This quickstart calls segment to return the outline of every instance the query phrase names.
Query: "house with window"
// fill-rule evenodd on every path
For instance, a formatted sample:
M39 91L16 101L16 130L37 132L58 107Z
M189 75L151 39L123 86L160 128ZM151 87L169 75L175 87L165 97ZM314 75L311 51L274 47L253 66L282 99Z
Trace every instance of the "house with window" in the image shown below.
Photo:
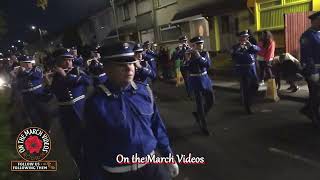
M182 35L180 27L175 25L171 24L171 20L177 10L177 0L136 0L137 14L136 18L137 22L137 27L139 32L140 42L144 42L148 40L156 42L162 45L168 45L174 43L176 43L178 38Z
M264 30L271 30L277 43L277 48L282 49L287 49L286 45L292 43L285 39L293 39L292 34L297 31L287 33L289 32L284 28L288 26L285 19L288 19L290 14L305 13L292 18L295 23L301 25L294 27L291 24L290 28L296 29L300 27L301 31L310 25L306 18L311 11L320 11L320 0L236 0L199 0L195 1L183 0L178 0L177 12L174 16L171 23L183 27L183 33L191 37L198 35L204 36L207 41L206 46L208 50L219 52L227 51L237 40L236 33L250 28L257 35Z
M177 39L182 35L186 35L190 38L199 35L203 36L206 40L205 47L207 50L217 52L228 52L232 45L238 41L236 35L239 31L250 29L257 34L264 30L271 30L275 37L278 48L285 48L285 15L294 13L303 12L316 11L320 10L320 0L216 0L199 0L195 1L185 0L114 0L110 6L90 17L91 22L88 22L82 29L82 35L93 36L88 38L84 37L85 42L90 42L94 37L97 42L111 42L116 39L125 40L144 42L148 40L156 42L161 45L174 46L178 43ZM93 35L88 35L90 31Z
M111 9L108 11L111 13L109 17L108 15L109 20L111 20L116 23L113 23L113 28L110 32L105 39L104 43L113 42L110 40L115 40L119 38L120 40L131 41L137 41L139 40L136 21L136 4L134 0L114 0L114 1L111 5Z
M183 34L187 34L189 38L199 35L204 37L205 41L205 48L210 51L220 52L221 51L228 51L237 40L236 33L242 30L242 24L245 24L246 29L254 25L253 16L251 17L249 12L246 6L246 0L200 0L194 1L182 0L178 0L178 10L172 19L171 23L180 26L183 30Z

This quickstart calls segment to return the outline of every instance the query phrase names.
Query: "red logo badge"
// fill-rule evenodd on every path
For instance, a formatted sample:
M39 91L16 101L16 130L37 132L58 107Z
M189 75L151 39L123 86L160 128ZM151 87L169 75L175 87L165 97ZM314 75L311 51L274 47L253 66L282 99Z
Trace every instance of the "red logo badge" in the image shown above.
M25 160L28 161L40 161L46 158L50 152L51 146L51 141L48 133L43 130L43 129L36 127L31 127L24 129L18 136L16 142L16 146L18 154Z

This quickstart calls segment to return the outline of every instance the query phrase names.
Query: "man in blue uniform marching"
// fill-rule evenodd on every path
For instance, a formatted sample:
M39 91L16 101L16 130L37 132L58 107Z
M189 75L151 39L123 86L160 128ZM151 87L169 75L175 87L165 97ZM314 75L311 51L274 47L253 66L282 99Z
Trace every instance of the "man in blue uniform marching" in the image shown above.
M311 21L311 27L306 31L302 35L300 39L301 57L301 63L303 70L303 74L308 84L309 92L309 99L306 104L306 106L301 109L301 113L305 114L306 116L310 118L317 127L320 127L319 104L320 87L319 87L320 57L320 12L317 12L308 17Z
M156 75L157 73L157 65L156 61L157 55L154 51L151 50L151 43L149 41L145 41L147 42L144 42L143 46L144 50L143 59L147 61L154 72Z
M103 65L100 61L100 55L95 47L91 51L91 59L88 60L87 63L88 68L87 69L93 79L93 83L95 87L96 86L105 82L107 78L106 74L103 69Z
M203 45L204 41L202 37L198 36L190 40L193 45L193 49L189 49L186 53L191 55L187 57L186 64L189 74L188 81L190 85L190 88L195 97L196 104L197 108L197 111L193 113L202 131L206 135L211 135L207 127L207 123L206 116L212 106L214 102L214 98L211 79L209 77L207 71L211 64L211 60L209 57L209 53L203 50Z
M74 57L65 49L59 49L54 53L56 57L56 66L54 70L55 72L52 83L51 88L58 101L60 118L60 123L64 132L65 137L67 145L72 156L75 162L80 170L82 158L82 151L83 133L82 128L83 124L83 112L85 103L86 93L86 89L90 84L90 80L86 74L78 67L73 67L72 61Z
M189 83L187 79L188 79L188 75L187 64L185 57L185 55L186 51L190 49L190 47L187 42L188 42L188 38L185 36L183 36L179 38L179 43L180 41L179 48L178 57L181 62L180 63L180 69L182 76L184 80L185 86L187 93L188 97L191 97L190 87Z
M251 106L252 100L252 96L257 93L258 85L258 79L255 66L256 60L255 55L260 49L259 47L250 43L249 40L250 35L249 35L248 31L244 31L239 33L239 43L233 46L232 53L232 57L235 62L236 66L236 71L240 76L240 85L241 95L242 101L245 106L245 109L248 114L252 114Z
M136 65L136 70L134 80L137 81L142 82L146 84L148 83L147 80L147 78L151 78L149 79L154 80L156 77L156 72L152 70L151 66L149 65L148 61L144 60L143 57L143 49L142 47L139 43L135 45L134 50L134 57L137 62L136 61L135 67Z
M48 110L46 104L50 99L44 91L43 82L43 73L40 67L34 65L35 63L34 57L23 55L18 58L21 66L16 69L16 73L17 85L18 91L20 91L22 95L22 99L25 110L31 121L31 125L42 128L48 132L49 130L49 123Z
M84 66L84 61L81 55L78 55L78 51L76 47L72 47L71 49L71 53L74 57L73 62L73 66L83 68Z
M135 154L139 157L146 157L149 155L154 155L155 151L160 153L161 156L169 156L172 152L166 130L156 106L149 86L143 83L133 81L135 73L135 65L136 61L133 50L134 44L130 42L116 42L109 46L103 46L100 50L108 80L102 86L101 84L92 97L87 100L85 116L86 120L86 136L85 145L87 179L94 180L102 179L115 180L167 180L171 179L170 175L173 177L178 175L178 164L168 164L168 169L158 164L138 164L132 163L122 164L116 161L119 154L130 158Z

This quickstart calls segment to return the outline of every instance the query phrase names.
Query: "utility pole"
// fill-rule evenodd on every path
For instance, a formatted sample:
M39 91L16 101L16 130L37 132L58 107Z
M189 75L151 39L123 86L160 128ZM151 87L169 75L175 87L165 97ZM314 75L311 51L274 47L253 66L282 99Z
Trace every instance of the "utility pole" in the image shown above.
M118 27L117 23L117 19L115 7L114 0L110 0L110 3L112 7L113 11L113 15L114 23L115 27L118 40L120 40L119 37Z
M159 40L159 35L158 28L157 23L158 25L157 19L157 15L156 10L158 6L158 4L157 0L151 0L153 5L153 23L154 27L153 25L154 28L155 42L157 42L158 44Z

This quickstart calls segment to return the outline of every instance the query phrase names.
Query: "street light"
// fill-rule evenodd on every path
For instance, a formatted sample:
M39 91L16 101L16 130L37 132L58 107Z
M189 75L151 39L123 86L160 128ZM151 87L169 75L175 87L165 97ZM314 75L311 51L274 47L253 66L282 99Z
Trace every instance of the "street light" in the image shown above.
M19 43L22 41L20 40L16 41Z
M41 29L36 27L37 26L31 25L31 28L34 32L37 28L38 29L40 36L41 41L42 39L42 37L43 33Z
M10 47L15 48L15 46L13 45Z

